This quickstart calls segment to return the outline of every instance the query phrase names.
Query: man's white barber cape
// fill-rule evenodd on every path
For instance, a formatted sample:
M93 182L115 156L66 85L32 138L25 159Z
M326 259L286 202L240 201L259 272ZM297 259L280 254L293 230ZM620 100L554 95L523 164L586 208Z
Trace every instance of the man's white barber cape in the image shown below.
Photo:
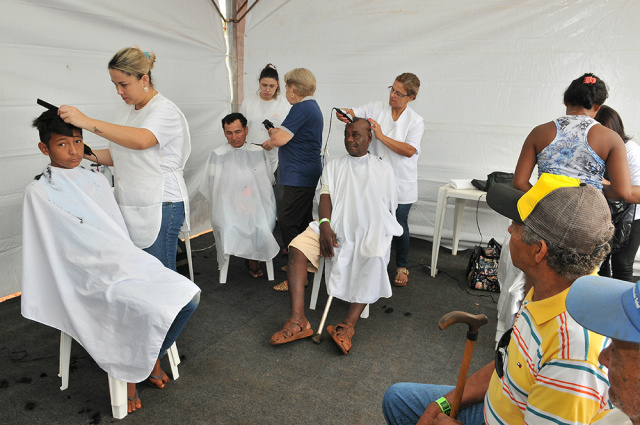
M39 180L34 181L26 188L23 206L23 250L22 313L24 317L64 331L81 344L102 369L116 378L129 382L140 382L149 376L167 332L179 312L200 289L188 279L164 267L159 260L138 248L132 243L111 188L103 175L80 168L65 169L48 166Z
M210 203L211 223L216 243L218 269L232 255L243 258L261 261L271 260L279 253L279 246L272 232L275 226L276 214L275 198L272 187L274 176L265 152L261 147L245 143L241 148L235 148L226 143L213 151L209 156L201 183L200 190Z
M328 186L332 203L331 226L337 237L338 247L334 249L334 258L325 262L328 294L351 303L373 303L382 297L389 298L392 294L387 268L389 260L391 243L393 236L400 236L404 231L395 216L398 190L394 173L389 164L372 155L368 154L362 157L346 156L329 162L324 169L321 179L322 184ZM318 224L315 222L310 225L318 232Z

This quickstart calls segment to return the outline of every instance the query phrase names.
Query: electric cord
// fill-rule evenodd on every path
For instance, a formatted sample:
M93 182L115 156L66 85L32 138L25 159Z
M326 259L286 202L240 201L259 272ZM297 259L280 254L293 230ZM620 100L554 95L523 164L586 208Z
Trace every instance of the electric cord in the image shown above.
M481 198L486 195L483 194L478 197L476 204L476 212L475 216L477 228L481 238L480 240L480 244L478 245L482 246L483 240L483 236L480 228L479 221L479 203Z

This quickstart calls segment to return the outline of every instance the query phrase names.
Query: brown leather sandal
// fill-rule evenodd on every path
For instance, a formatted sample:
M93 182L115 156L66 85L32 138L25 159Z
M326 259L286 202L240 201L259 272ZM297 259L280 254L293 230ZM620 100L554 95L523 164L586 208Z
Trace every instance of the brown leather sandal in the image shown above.
M348 354L352 346L352 342L351 341L355 333L354 326L348 323L343 322L335 326L327 326L326 330L331 336L334 341L338 346L344 354Z
M305 319L302 323L295 323L292 319L288 319L281 330L273 334L270 340L270 345L280 345L300 339L309 337L313 335L313 331L308 320Z

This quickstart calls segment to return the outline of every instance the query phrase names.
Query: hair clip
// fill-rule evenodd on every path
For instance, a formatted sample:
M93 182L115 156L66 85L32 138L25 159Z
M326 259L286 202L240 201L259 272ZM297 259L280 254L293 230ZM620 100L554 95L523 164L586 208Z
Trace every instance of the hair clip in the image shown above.
M587 76L586 78L585 76L583 83L586 84L595 84L597 80L592 76Z
M276 66L270 63L265 67L273 68L271 69L277 70Z
M149 53L145 51L146 52L143 52L145 56L149 59L150 59Z

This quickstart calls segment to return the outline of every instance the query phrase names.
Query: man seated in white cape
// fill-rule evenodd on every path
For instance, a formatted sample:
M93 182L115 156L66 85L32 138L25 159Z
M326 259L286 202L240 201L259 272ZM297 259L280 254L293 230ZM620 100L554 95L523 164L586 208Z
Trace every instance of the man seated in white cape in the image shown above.
M160 359L173 343L198 304L201 291L193 282L163 266L159 260L135 246L131 240L107 179L101 174L78 167L83 157L84 144L81 130L63 122L54 111L46 111L32 123L40 133L39 149L50 158L50 165L26 187L23 205L23 258L21 310L24 317L61 330L80 343L101 368L115 378L128 382L128 412L142 408L135 383L148 379L151 384L163 388L169 379L160 367Z
M304 312L304 294L307 277L307 261L311 264L310 271L316 271L321 257L325 257L326 278L328 294L351 303L344 321L336 326L328 326L327 330L344 355L349 353L355 326L366 305L392 295L387 269L392 238L401 235L403 231L395 216L397 205L397 190L395 174L389 164L367 152L372 138L370 123L363 118L355 118L352 123L346 125L344 143L349 155L329 162L324 168L321 179L321 193L318 211L319 221L310 223L309 227L292 241L289 247L288 280L291 303L291 315L282 328L271 337L271 345L278 345L314 335Z
M260 146L245 143L248 133L247 120L241 113L232 113L222 118L222 127L228 143L216 148L209 156L199 190L210 202L211 223L216 244L217 259L219 270L231 255L247 259L250 276L257 278L263 276L259 262L271 260L279 253L279 246L272 232L275 226L276 214L275 198L272 187L274 180L274 164L269 161L265 150Z

